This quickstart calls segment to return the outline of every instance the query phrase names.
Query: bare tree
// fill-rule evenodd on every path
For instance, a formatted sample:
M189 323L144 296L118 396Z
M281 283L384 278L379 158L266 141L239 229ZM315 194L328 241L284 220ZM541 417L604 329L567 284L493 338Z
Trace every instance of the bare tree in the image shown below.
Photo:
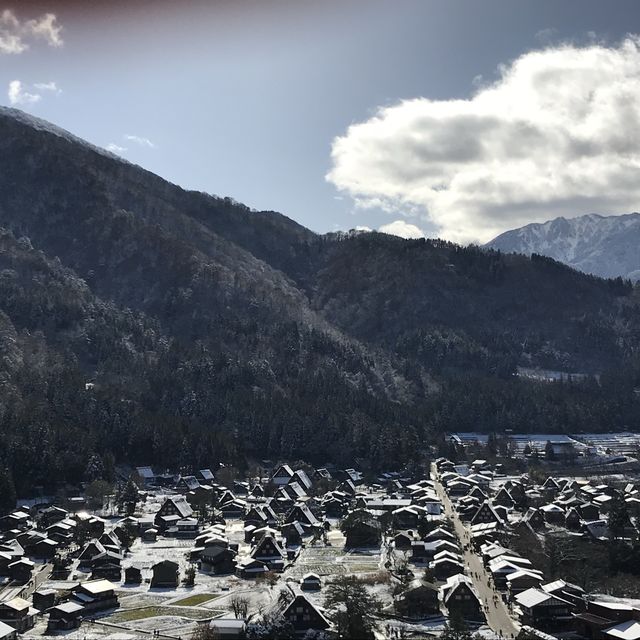
M230 605L236 619L247 618L250 601L247 597L239 594L234 594L230 599Z

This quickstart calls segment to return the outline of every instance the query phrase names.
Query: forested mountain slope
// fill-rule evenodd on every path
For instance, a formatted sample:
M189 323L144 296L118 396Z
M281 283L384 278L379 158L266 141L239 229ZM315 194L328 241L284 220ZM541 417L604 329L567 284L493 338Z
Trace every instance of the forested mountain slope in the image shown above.
M62 480L78 480L91 453L100 456L108 467L117 461L200 468L221 459L242 465L247 457L305 457L311 461L395 465L413 459L444 429L483 428L574 429L577 422L590 429L632 426L637 414L637 362L640 328L636 291L628 284L588 277L542 257L511 256L434 241L405 241L382 234L315 234L276 212L255 212L229 199L187 191L41 121L10 109L0 109L0 322L2 329L0 459L11 468L31 471L14 475L21 491ZM599 385L542 387L513 377L518 364L603 374Z

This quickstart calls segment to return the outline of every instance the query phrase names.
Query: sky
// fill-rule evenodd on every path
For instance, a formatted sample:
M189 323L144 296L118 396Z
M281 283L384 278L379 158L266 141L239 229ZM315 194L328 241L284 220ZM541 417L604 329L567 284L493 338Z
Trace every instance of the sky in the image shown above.
M618 214L640 209L640 42L640 3L620 0L320 0L58 1L0 0L0 102L50 121L184 187L233 198L259 210L277 210L319 233L354 228L381 230L406 237L437 236L462 243L485 242L501 232L527 223L591 213Z

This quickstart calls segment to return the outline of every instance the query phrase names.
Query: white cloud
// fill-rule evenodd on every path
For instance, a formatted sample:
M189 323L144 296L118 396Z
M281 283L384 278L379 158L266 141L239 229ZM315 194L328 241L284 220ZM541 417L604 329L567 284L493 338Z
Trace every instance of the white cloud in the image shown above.
M10 82L8 90L8 97L11 105L29 105L41 101L41 95L36 93L31 93L26 90L20 80L14 80Z
M107 151L120 155L128 150L126 149L128 148L120 146L114 143L109 143L106 147Z
M12 10L6 9L0 13L0 54L19 54L29 49L31 41L40 40L53 47L59 47L63 45L61 34L62 28L54 14L46 13L36 18L21 22Z
M125 134L124 137L127 140L135 143L141 146L151 148L155 148L155 144L147 138L135 135Z
M378 231L382 233L398 236L405 239L415 239L424 238L425 236L424 232L416 225L401 220L397 220L379 227Z
M41 83L36 83L31 87L23 83L19 80L14 80L9 83L8 92L8 96L10 104L23 106L38 103L42 98L42 92L48 92L58 96L63 92L58 87L55 82Z
M435 226L440 236L460 242L488 240L502 231L534 221L543 221L560 215L571 216L588 212L615 213L637 210L640 199L640 38L633 36L610 48L596 42L586 46L564 45L526 53L511 63L500 67L498 81L478 88L470 99L441 101L423 98L404 101L394 106L380 109L373 118L350 127L344 136L334 139L332 149L333 167L326 177L341 191L353 197L359 206L377 206L389 211L420 215Z
M46 91L51 92L57 95L61 94L62 90L59 88L55 82L48 82L46 83L35 83L34 88L42 91Z

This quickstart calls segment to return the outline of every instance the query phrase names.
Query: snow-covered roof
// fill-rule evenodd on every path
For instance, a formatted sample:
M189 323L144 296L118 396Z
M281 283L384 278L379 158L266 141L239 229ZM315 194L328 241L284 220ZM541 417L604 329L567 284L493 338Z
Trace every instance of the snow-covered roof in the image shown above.
M640 622L633 620L628 620L630 621L623 622L604 630L603 633L609 636L623 640L640 640Z
M544 603L549 604L565 604L569 605L570 603L563 599L552 595L538 588L530 588L516 595L515 598L518 604L526 608L531 608Z

